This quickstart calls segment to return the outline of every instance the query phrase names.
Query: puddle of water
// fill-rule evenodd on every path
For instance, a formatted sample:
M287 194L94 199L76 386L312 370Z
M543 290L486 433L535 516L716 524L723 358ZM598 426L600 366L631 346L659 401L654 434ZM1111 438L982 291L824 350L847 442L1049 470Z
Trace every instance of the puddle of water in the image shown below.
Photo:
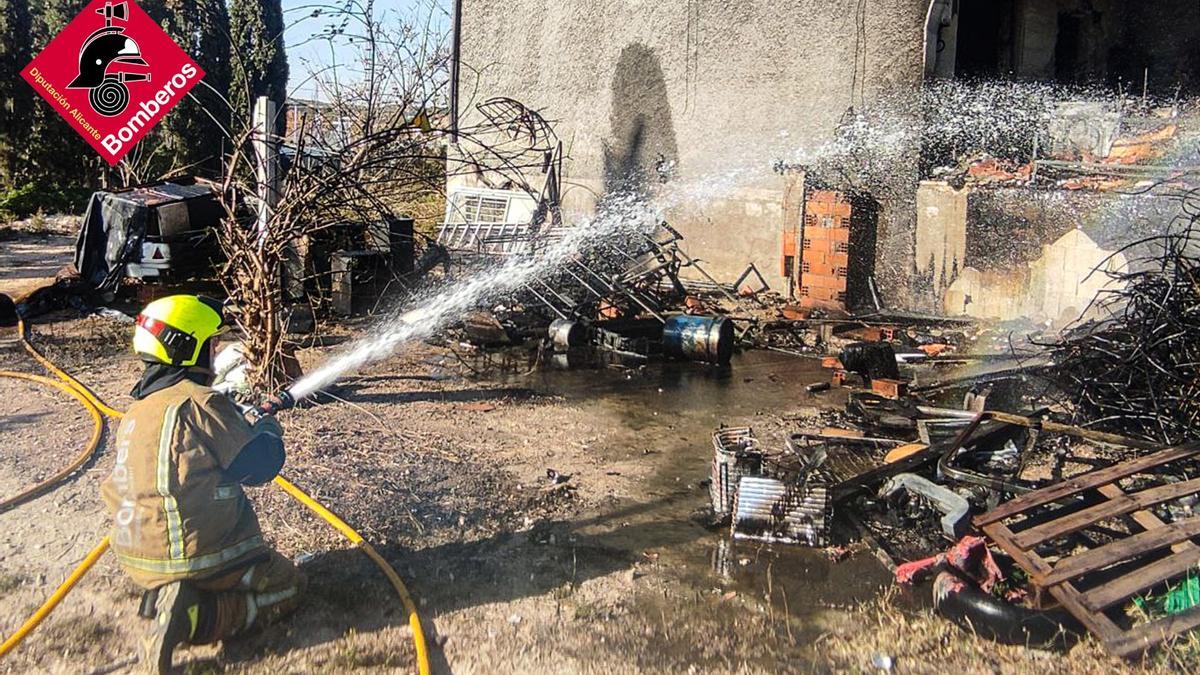
M693 515L708 505L708 493L702 482L708 477L713 454L711 434L722 423L732 426L767 424L763 417L813 406L840 406L845 399L836 392L815 396L805 392L805 385L829 378L818 359L798 358L762 350L738 354L726 368L691 362L658 362L639 369L541 370L519 381L542 394L562 397L586 411L616 412L626 432L634 432L640 448L607 448L614 458L628 459L631 450L652 449L658 472L641 485L645 499L621 506L610 525L617 528L608 540L637 554L651 550L684 581L700 589L719 588L770 600L778 610L807 617L820 610L848 606L869 598L890 581L890 576L871 555L862 554L834 563L820 550L730 540L728 530L712 531L699 524Z

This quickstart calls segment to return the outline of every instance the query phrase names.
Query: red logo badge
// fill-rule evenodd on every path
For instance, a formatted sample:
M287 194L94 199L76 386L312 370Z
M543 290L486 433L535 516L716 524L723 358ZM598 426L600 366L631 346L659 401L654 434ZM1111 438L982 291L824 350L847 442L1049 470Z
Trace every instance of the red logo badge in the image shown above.
M93 0L21 73L28 83L113 166L205 75L201 69L143 10L133 3Z

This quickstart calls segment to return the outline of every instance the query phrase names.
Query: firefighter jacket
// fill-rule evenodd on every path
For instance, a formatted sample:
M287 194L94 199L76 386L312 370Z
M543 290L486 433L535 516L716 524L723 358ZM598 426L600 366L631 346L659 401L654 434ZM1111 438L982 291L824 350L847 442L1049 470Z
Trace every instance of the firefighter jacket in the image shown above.
M277 423L250 425L231 400L211 389L186 379L140 399L127 412L116 433L116 466L100 490L114 521L110 543L121 565L137 584L150 589L176 580L206 578L267 554L258 521L239 481L227 471L244 449L254 447L257 438L266 433L278 446L282 465L282 446Z

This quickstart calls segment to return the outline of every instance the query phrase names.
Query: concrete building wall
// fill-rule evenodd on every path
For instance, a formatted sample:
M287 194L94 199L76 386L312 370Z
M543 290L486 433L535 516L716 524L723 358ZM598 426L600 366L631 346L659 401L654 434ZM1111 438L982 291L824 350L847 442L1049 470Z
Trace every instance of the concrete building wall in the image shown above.
M731 281L753 261L777 290L784 288L780 267L783 177L770 170L774 161L789 159L797 148L812 148L830 142L846 111L898 91L915 96L923 77L925 23L931 0L743 0L595 0L581 3L540 0L463 0L460 115L469 124L475 104L493 96L510 96L537 110L553 123L566 148L564 206L569 210L589 211L597 199L629 177L649 181L688 182L709 180L737 171L736 190L713 200L696 200L668 215L686 237L686 250L720 278ZM914 146L888 174L894 185L881 187L876 273L884 290L899 298L913 267L917 150Z
M1063 324L1078 317L1100 290L1111 287L1107 272L1144 265L1158 253L1157 244L1131 245L1166 232L1180 212L1180 200L1171 194L1049 190L1026 187L989 187L954 190L945 184L931 181L922 183L918 198L921 207L917 232L919 257L923 253L932 262L958 256L957 276L947 279L949 286L939 286L941 267L919 266L921 275L932 280L939 307L947 313L1006 320L1020 317Z
M917 272L929 279L932 286L931 291L936 299L947 285L953 282L965 265L967 232L968 189L958 190L941 181L922 181L917 193L916 254L915 260Z

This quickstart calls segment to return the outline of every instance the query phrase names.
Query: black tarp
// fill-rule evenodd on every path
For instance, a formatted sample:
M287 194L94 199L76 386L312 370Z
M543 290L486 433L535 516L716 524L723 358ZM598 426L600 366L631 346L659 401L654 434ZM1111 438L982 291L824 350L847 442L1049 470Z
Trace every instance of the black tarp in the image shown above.
M140 255L140 248L146 234L148 211L143 205L111 193L95 192L90 200L76 244L75 265L84 281L102 291L115 291L124 276L126 263L137 260Z
M75 264L85 282L102 291L115 291L125 274L127 264L141 261L141 245L148 239L170 243L175 247L182 247L173 268L190 275L204 270L216 254L211 228L219 222L224 213L211 188L203 184L184 184L167 182L120 192L95 192L90 200L76 244Z

